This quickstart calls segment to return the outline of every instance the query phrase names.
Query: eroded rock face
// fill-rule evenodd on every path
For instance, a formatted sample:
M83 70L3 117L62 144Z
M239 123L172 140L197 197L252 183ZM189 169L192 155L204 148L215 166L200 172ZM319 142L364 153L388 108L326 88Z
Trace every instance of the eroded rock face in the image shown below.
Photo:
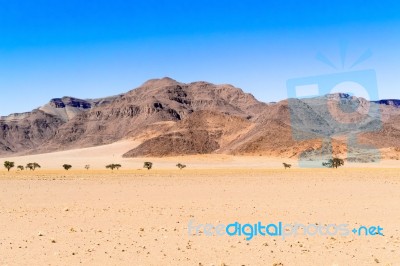
M49 104L53 107L56 108L66 108L67 106L75 108L86 109L90 109L92 106L93 105L89 102L88 101L70 97L66 97L62 98L56 98L51 100Z
M317 149L318 140L307 140L307 135L313 135L335 133L338 128L333 128L326 112L322 114L320 106L300 101L295 106L297 110L294 116L290 116L294 106L285 101L271 104L260 103L254 97L231 85L216 85L206 82L181 83L169 78L150 80L138 88L121 95L106 98L85 100L69 97L53 99L47 104L32 112L12 115L0 118L0 155L47 152L106 144L127 138L132 138L142 141L142 145L127 153L126 156L161 156L208 153L251 154L261 154L292 157L310 148ZM314 99L317 103L327 98L342 102L345 111L355 109L353 105L361 110L370 104L380 105L382 109L383 126L381 131L367 134L362 138L370 144L377 144L381 147L399 147L400 115L399 100L389 100L370 103L363 99L344 94L336 94ZM297 141L293 139L293 130L300 130L293 127L293 123L304 129L305 141ZM339 128L341 134L346 132L347 128ZM371 123L378 120L372 116Z
M124 157L153 156L176 156L184 154L186 155L199 154L208 154L213 152L220 148L218 141L219 135L205 130L192 130L194 131L170 133L153 138L147 141L125 154Z
M253 97L246 94L242 91L229 85L215 85L203 82L187 84L182 84L171 79L149 80L144 85L117 98L109 104L104 106L96 106L78 115L60 128L58 134L49 141L48 147L54 147L58 145L70 147L84 147L110 143L127 137L134 138L138 135L145 135L146 130L156 127L159 123L170 122L178 122L186 118L192 113L206 110L235 115L241 117L256 116L256 107L261 108L266 105L260 102Z
M8 154L22 152L27 152L38 147L38 146L43 145L56 134L58 129L64 122L57 117L45 113L39 110L35 110L22 118L7 120L0 120L0 154Z
M86 100L70 97L57 98L53 99L47 104L32 112L24 114L16 114L0 119L0 154L53 151L79 147L86 147L109 143L128 137L145 134L146 130L157 128L159 123L168 122L177 122L186 118L192 113L204 110L214 111L241 117L251 117L256 116L256 108L261 108L265 105L259 102L252 96L230 85L216 85L205 82L199 82L184 84L168 78L150 80L138 88L121 95L102 99ZM212 149L207 148L199 150L210 152L216 148L219 144L212 143Z

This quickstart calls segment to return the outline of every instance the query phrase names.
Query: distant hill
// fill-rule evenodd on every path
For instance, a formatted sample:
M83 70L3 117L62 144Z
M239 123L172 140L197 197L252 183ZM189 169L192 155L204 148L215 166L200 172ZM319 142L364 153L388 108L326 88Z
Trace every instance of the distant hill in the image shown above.
M0 156L5 156L49 152L108 144L124 139L138 139L142 144L133 149L127 147L125 157L152 156L165 156L214 153L295 157L308 152L311 155L319 150L323 138L334 138L332 149L336 154L355 153L362 153L362 148L348 147L345 143L347 135L357 136L358 141L364 145L378 146L388 158L400 158L396 151L400 151L400 100L384 100L373 102L343 94L328 95L305 100L293 99L268 104L259 101L251 95L231 85L216 85L206 82L181 83L169 78L148 80L140 87L120 95L101 99L85 100L69 97L54 99L40 108L28 113L12 115L0 118ZM342 110L333 118L327 103L340 104ZM337 123L336 120L347 119L348 113L359 113L359 117L355 116L345 123ZM363 113L370 108L376 111L369 113ZM357 121L361 116L363 120Z

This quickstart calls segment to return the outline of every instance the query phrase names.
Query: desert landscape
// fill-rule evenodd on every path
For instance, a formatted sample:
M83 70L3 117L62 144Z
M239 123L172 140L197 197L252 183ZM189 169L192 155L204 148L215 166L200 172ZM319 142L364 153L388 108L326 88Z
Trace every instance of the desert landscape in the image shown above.
M89 266L312 266L400 266L400 92L398 84L400 69L400 1L189 1L185 0L155 1L76 1L25 0L21 1L0 1L0 217L0 266L84 265Z
M71 97L57 98L29 113L9 115L0 119L0 152L5 168L0 171L0 237L1 265L216 265L400 265L400 234L397 222L400 218L398 205L400 184L399 111L396 99L373 102L345 94L332 94L305 100L291 99L276 103L264 103L231 85L215 85L207 82L181 83L169 78L149 80L138 88L121 95L92 100L83 100ZM382 228L382 233L362 233L309 235L299 234L284 238L280 235L255 236L250 240L244 235L223 236L209 235L205 228L193 230L192 225L209 225L215 229L220 224L227 225L236 222L245 224L270 223L300 224L307 226L349 225L349 229L377 227ZM375 112L359 113L364 122L340 126L324 107L328 101L345 107L370 105ZM320 162L328 153L342 161L338 169L322 167ZM303 164L317 160L319 168L305 168ZM378 159L369 152L372 146L380 154ZM34 162L41 167L30 170L26 167ZM348 136L357 136L357 142L347 142ZM105 168L110 164L119 165L118 169ZM145 161L151 163L151 169L144 168ZM324 150L327 137L331 144ZM283 233L294 231L285 227ZM346 118L344 112L338 119Z
M22 165L31 162L38 162L42 167L34 171L0 170L0 215L1 235L0 239L1 265L190 265L400 265L400 233L397 223L400 218L398 205L400 184L398 160L385 160L378 163L364 163L346 164L340 169L310 169L298 168L295 160L261 156L241 156L210 154L189 156L122 158L123 154L132 147L140 144L129 140L108 145L43 154L12 157L6 159ZM248 242L244 236L207 236L202 232L189 234L188 225L190 221L199 224L214 224L235 222L248 223L282 221L288 223L318 224L345 223L351 226L380 226L384 228L383 235L369 236L295 236L284 239L280 237L257 236ZM123 167L118 170L107 170L104 166L109 163L120 163ZM153 161L153 169L149 170L142 168L145 161ZM72 164L72 169L67 171L61 168L63 163ZM283 169L282 161L292 164L292 169ZM181 170L176 167L178 161L188 166ZM90 170L84 169L85 164L90 164Z

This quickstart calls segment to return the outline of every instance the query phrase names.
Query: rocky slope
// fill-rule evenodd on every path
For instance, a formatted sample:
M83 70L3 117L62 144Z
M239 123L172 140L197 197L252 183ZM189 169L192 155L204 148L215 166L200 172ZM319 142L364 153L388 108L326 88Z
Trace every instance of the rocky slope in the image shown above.
M53 99L48 103L41 107L30 112L19 114L14 114L4 117L0 117L0 154L22 153L27 153L32 152L43 147L47 147L50 140L58 134L60 128L71 120L76 116L95 107L104 106L111 102L116 97L111 97L102 99L88 100L83 100L71 97L58 98ZM55 150L50 147L49 150Z
M0 118L0 155L32 153L39 153L107 144L127 138L139 140L143 143L131 151L129 146L125 157L148 156L164 156L211 153L264 155L273 156L292 157L318 153L324 139L335 138L329 149L338 154L349 152L362 152L362 145L353 145L349 147L346 143L346 137L355 136L358 142L383 149L390 149L391 157L396 158L400 145L400 109L396 100L384 100L377 102L371 102L344 94L328 95L311 99L291 99L277 103L267 104L257 101L252 95L230 85L215 85L207 82L181 83L169 78L148 80L138 88L114 97L94 100L84 100L68 97L52 100L47 104L29 113L12 115Z

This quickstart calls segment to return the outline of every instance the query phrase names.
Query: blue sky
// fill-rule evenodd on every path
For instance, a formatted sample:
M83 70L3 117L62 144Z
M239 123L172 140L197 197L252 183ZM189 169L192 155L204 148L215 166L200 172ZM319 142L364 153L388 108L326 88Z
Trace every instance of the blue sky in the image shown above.
M114 0L60 1L38 0L12 1L0 0L0 92L0 115L31 110L45 103L50 99L67 95L81 98L100 97L122 93L139 86L148 79L168 76L182 82L189 82L202 80L217 83L230 83L252 94L262 101L277 101L287 97L286 84L287 79L349 71L352 63L367 50L372 51L373 56L350 70L374 69L377 75L380 98L400 98L398 77L400 72L400 4L395 1L210 1L128 1ZM322 53L339 67L334 69L315 58L318 53ZM341 66L341 48L346 44L345 65Z

